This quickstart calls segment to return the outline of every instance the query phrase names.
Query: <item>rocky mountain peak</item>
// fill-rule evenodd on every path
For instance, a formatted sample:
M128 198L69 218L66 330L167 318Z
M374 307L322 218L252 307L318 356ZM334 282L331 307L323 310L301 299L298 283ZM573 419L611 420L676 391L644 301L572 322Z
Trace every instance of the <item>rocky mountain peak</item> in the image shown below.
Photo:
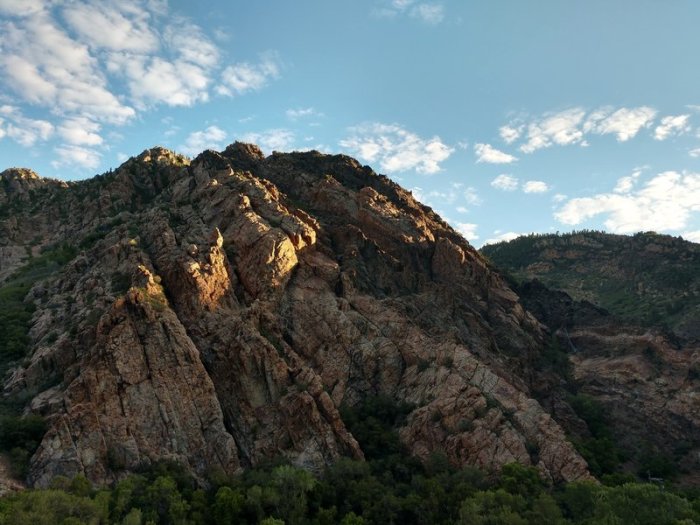
M21 208L0 223L0 252L22 255L8 260L3 278L8 287L26 262L28 246L52 264L40 281L33 282L25 298L34 305L22 358L6 364L5 395L28 399L22 410L43 416L49 428L31 460L29 481L46 486L53 476L82 473L96 483L107 483L140 466L162 459L175 459L201 480L212 467L230 474L281 455L294 464L315 471L343 456L363 458L363 450L344 422L340 410L377 395L412 407L398 432L408 450L423 461L439 452L455 466L474 465L493 470L513 461L536 466L544 477L558 482L591 478L584 459L567 438L566 431L584 425L567 403L561 377L546 364L551 333L523 307L520 298L484 258L436 214L395 183L349 157L309 152L263 154L257 146L235 142L221 152L205 151L192 161L158 146L145 151L111 173L67 186L61 196L48 192L38 209ZM69 260L62 267L50 259L59 247Z
M67 187L66 183L61 181L42 178L37 173L30 169L26 168L10 168L0 172L0 205L12 201L26 201L30 192L37 189L49 186L63 187Z

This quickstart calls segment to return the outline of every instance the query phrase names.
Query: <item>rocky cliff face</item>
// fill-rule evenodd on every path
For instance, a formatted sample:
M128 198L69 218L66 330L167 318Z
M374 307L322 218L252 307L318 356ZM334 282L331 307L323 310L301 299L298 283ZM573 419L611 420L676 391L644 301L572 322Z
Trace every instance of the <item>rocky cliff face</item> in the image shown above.
M596 401L603 410L613 438L620 451L627 470L648 475L647 470L660 469L656 475L667 476L659 472L678 472L678 481L694 485L698 483L697 474L700 467L700 400L697 394L700 384L700 346L696 341L681 339L669 331L627 322L586 301L575 301L566 292L551 290L537 280L521 283L516 289L525 307L549 328L561 346L568 349L571 376L565 388L575 387L578 392ZM561 391L547 383L536 395L570 434L586 437L588 429L578 429L576 420L568 420L568 407L560 405Z
M222 152L207 151L191 162L160 147L148 150L113 172L78 184L40 182L24 191L23 205L8 208L0 226L0 264L5 280L46 246L71 246L77 254L65 267L33 285L25 300L34 303L27 358L14 362L4 382L4 396L26 398L25 411L46 416L49 428L31 462L29 482L45 487L54 475L83 473L95 483L107 483L142 464L165 458L178 460L200 478L215 469L230 473L279 455L312 470L343 456L363 458L362 450L343 423L338 407L380 394L415 405L399 435L419 459L441 450L454 465L477 465L491 470L513 461L534 465L554 482L589 478L586 463L571 445L558 421L534 399L533 384L548 379L535 369L548 337L541 323L524 309L517 295L467 242L408 192L348 157L306 153L264 155L254 146L235 143Z
M677 238L650 232L627 236L586 231L572 234L527 236L510 242L484 247L483 252L502 269L523 282L515 287L525 307L553 331L569 350L574 386L600 403L607 415L615 441L626 451L626 461L643 473L650 457L676 467L686 481L696 484L700 459L700 400L697 396L700 382L700 245Z

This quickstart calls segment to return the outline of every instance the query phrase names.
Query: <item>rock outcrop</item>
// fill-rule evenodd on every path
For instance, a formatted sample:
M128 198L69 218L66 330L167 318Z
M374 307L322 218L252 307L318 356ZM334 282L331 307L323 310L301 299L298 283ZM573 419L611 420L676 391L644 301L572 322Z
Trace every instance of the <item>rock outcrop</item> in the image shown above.
M400 433L403 442L419 459L441 450L452 463L494 469L513 461L536 466L544 476L556 482L590 478L585 462L572 446L560 424L533 397L529 377L546 341L547 334L497 272L456 232L408 192L349 157L308 152L264 156L257 147L237 143L220 152L206 151L191 162L160 147L148 150L111 173L84 182L30 191L43 217L18 208L0 227L0 269L12 259L12 247L25 246L22 233L33 224L36 248L68 244L79 253L64 269L34 286L27 298L36 305L30 333L30 353L5 380L5 395L31 394L25 410L45 416L50 427L31 462L29 482L44 487L54 475L83 473L95 483L107 483L143 464L162 459L176 459L202 480L212 469L230 473L280 455L313 471L343 456L363 458L362 450L341 419L339 408L379 394L415 405Z
M586 301L575 301L565 292L548 289L539 281L521 283L517 290L525 306L541 321L550 327L553 334L568 351L572 374L571 383L582 393L597 401L603 409L615 441L623 452L630 469L638 471L643 463L656 455L670 464L676 464L682 479L695 484L700 461L700 346L694 341L682 340L667 330L631 324ZM557 390L550 387L536 396L545 399L545 405L554 403ZM558 418L572 434L582 434L574 427L578 422Z

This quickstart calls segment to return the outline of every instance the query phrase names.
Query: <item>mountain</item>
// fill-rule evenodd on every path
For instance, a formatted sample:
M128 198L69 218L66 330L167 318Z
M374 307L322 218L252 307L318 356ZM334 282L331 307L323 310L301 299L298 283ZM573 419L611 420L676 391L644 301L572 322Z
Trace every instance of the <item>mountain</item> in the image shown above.
M565 291L577 300L587 300L602 307L624 320L649 325L662 325L683 338L700 339L700 245L670 236L650 232L627 236L591 231L584 231L565 235L534 235L519 237L513 241L484 246L482 252L498 266L518 279L537 279L549 287Z
M25 436L26 481L43 488L57 475L82 475L102 486L161 459L177 461L201 481L214 471L232 474L280 457L316 473L341 457L363 459L365 452L349 428L345 409L378 397L409 408L398 434L410 453L424 461L439 452L454 466L474 465L492 471L512 462L536 466L544 478L556 482L592 479L586 460L596 459L605 424L594 403L608 395L634 396L632 381L648 371L629 371L628 383L611 383L602 394L591 387L589 367L549 317L559 312L576 317L579 303L544 288L538 310L532 294L518 295L498 271L439 217L402 188L349 157L312 152L263 155L256 146L236 142L220 152L208 151L191 160L162 148L150 148L113 171L85 181L67 183L40 178L28 170L6 170L0 176L0 367L4 371L2 408L6 429L5 448L13 435ZM693 396L683 397L697 387L699 377L690 373L689 349L666 348L666 338L595 320L605 315L592 307L595 327L636 347L650 337L659 367L657 404L624 412L637 438L650 414L654 425L682 433L688 457L697 452L698 411ZM674 439L667 433L649 447L664 453ZM686 403L673 413L665 405Z
M697 484L698 462L696 452L700 439L700 429L695 414L700 407L696 397L700 365L700 246L678 238L650 233L625 236L588 231L562 235L532 235L482 248L482 253L504 272L526 309L538 318L569 351L572 383L576 385L578 393L596 401L607 416L609 436L619 450L620 460L641 473L650 472L666 477L679 469L688 483ZM584 444L579 447L590 460L594 455Z

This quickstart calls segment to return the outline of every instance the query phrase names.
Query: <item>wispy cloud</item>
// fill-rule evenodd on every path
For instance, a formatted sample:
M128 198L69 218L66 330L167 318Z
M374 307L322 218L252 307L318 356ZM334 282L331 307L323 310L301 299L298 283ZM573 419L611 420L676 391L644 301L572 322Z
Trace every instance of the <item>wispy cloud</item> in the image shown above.
M587 135L595 134L599 135L614 134L619 142L625 142L636 136L640 130L652 127L658 111L648 106L621 108L604 107L591 111L578 107L555 112L547 112L538 117L531 118L519 117L499 128L499 135L506 144L512 144L520 141L519 150L527 154L557 145L562 146L578 144L582 147L588 146ZM654 133L655 138L662 140L674 134L679 134L686 131L689 114L662 118Z
M440 163L446 160L454 152L454 148L448 146L437 136L428 139L422 138L416 134L407 130L396 124L369 123L350 128L351 136L339 142L340 146L368 163L378 163L381 170L388 173L392 173L413 170L419 173L434 174L441 170Z
M527 142L519 148L525 153L531 153L539 149L548 147L554 144L561 145L565 145L577 143L581 141L583 137L583 133L579 128L586 112L579 108L572 109L553 114L547 115L543 119L530 123L527 128Z
M491 186L499 190L512 192L516 190L520 187L524 193L543 193L551 190L545 182L534 180L527 181L521 184L518 178L508 174L501 174L493 179L490 183Z
M116 50L108 55L107 68L109 72L123 77L128 87L132 99L137 108L144 109L153 104L163 104L171 106L189 106L209 100L209 88L213 81L219 64L220 52L199 27L185 20L176 18L163 29L161 37L162 47L146 52L132 52L128 50Z
M305 118L316 117L321 117L324 115L311 107L304 108L300 107L301 108L291 108L286 110L285 114L289 119L294 121Z
M477 157L477 163L509 164L516 161L517 157L499 150L488 144L478 143L474 145L474 150Z
M452 225L464 238L471 242L478 240L479 236L477 232L478 225L473 223L460 223L458 222Z
M46 7L46 0L0 0L0 14L8 16L23 17L40 12Z
M500 136L506 144L511 144L520 138L522 134L524 126L522 125L505 125L499 128L499 134Z
M635 190L637 183L624 178L617 181L616 192L597 194L591 197L581 197L568 200L555 214L555 218L561 223L574 226L599 215L606 215L605 228L618 233L633 233L641 230L668 231L678 231L688 227L692 217L700 211L700 174L669 171L660 173L649 180L640 188Z
M510 231L502 233L497 229L494 233L494 237L489 238L484 241L484 245L495 244L500 242L509 241L514 239L518 237L523 234Z
M226 132L217 126L210 126L204 130L193 132L187 137L184 143L178 147L178 150L188 155L195 155L200 153L206 149L221 149L223 142L227 136Z
M618 193L623 194L629 193L634 187L638 180L641 174L641 170L636 170L631 175L622 177L617 181L616 185L613 190L614 193Z
M222 74L222 82L217 88L217 92L223 95L230 96L241 95L248 92L260 90L268 84L270 80L278 78L280 74L280 68L279 61L275 53L269 52L262 56L260 62L251 64L247 62L237 63L225 68Z
M60 168L66 166L72 167L77 166L88 169L94 169L99 166L101 159L101 154L95 150L73 145L65 145L54 148L58 158L51 163L56 168Z
M686 240L697 243L700 243L700 230L697 230L693 231L686 231L681 233L681 236Z
M480 206L483 202L475 187L465 187L460 183L453 183L448 189L441 189L425 190L420 187L412 187L411 191L415 199L428 206L435 208L447 204L454 205L463 202L472 206ZM454 208L460 213L468 213L469 209L466 206L458 205Z
M20 109L14 106L4 105L0 107L0 130L2 130L1 138L5 136L26 147L30 147L41 141L45 141L54 134L55 127L48 121L28 118L21 113Z
M634 137L640 130L651 126L657 113L656 109L646 106L634 108L622 108L615 110L608 108L604 108L597 110L589 115L583 127L584 132L590 132L600 134L614 134L619 142L624 142Z
M374 8L372 12L375 16L382 18L392 18L401 15L405 15L420 20L425 23L431 25L436 25L441 23L445 17L445 9L443 3L439 2L421 2L414 0L392 0L381 2L379 6Z
M66 143L76 145L97 146L103 144L103 139L99 133L101 125L84 117L75 117L73 118L64 120L58 129L58 133Z
M549 186L545 182L541 181L531 180L533 181L527 181L523 184L522 189L524 193L544 193L549 191Z
M519 182L518 178L512 176L508 174L501 174L496 177L491 181L490 185L495 188L500 190L507 191L513 191L518 188Z
M239 140L256 144L264 151L268 153L275 151L289 151L292 147L295 141L295 134L291 130L280 128L266 130L261 132L252 132L242 135Z
M110 126L120 126L134 120L139 113L160 105L173 106L189 106L208 101L212 92L237 95L260 88L279 75L279 62L272 53L264 55L259 61L227 65L222 58L223 53L206 32L195 23L170 11L164 0L119 0L104 2L93 0L56 1L42 0L0 0L2 47L0 54L0 73L4 77L0 89L0 97L41 110L52 117L21 133L10 117L4 119L3 135L27 146L50 137L64 142L56 147L58 166L74 157L78 166L93 167L105 145L100 133ZM93 148L92 155L84 153Z
M684 115L668 116L662 118L659 125L654 129L654 138L657 140L664 140L672 136L679 135L690 131L689 119L690 115L685 113Z
M409 12L411 17L417 18L428 24L436 25L443 21L444 17L444 8L442 4L436 3L421 3L412 7Z
M129 9L122 11L108 2L104 2L98 5L90 3L72 3L67 5L61 14L69 25L90 47L115 51L126 51L138 53L150 53L158 50L160 46L158 35L150 28L151 14L145 10L140 13L135 13Z

